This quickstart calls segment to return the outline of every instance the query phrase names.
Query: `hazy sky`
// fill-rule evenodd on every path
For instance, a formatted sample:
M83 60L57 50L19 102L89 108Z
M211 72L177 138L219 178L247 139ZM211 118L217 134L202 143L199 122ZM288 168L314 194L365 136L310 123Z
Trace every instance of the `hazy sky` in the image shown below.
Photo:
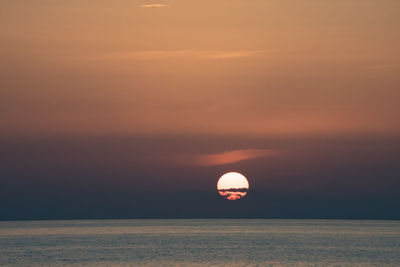
M5 163L0 169L1 219L14 218L142 217L207 216L399 218L400 168L398 162L400 155L400 104L400 0L244 0L198 1L176 0L149 1L125 0L2 0L0 5L0 159ZM235 206L217 199L216 180L226 171L239 171L249 177L252 192Z
M23 134L52 132L63 133L197 133L274 134L399 133L400 127L397 116L399 112L400 62L400 2L391 0L379 1L329 1L311 0L289 1L244 0L214 1L88 1L39 0L35 1L4 1L0 3L1 59L1 120L2 134L14 133Z

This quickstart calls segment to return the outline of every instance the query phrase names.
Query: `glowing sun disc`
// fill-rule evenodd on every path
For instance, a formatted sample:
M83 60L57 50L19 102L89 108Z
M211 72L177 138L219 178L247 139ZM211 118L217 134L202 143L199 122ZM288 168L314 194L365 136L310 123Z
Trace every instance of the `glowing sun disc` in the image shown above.
M249 184L248 181L245 176L239 173L235 172L230 172L221 176L217 184L217 189L220 195L225 198L229 200L235 200L239 199L243 197L247 194L249 188Z

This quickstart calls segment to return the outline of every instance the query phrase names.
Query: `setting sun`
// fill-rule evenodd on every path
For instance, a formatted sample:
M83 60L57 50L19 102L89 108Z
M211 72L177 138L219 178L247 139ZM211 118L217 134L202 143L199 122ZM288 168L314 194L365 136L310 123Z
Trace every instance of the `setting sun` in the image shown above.
M235 172L230 172L221 176L217 184L217 189L220 195L225 198L229 200L235 200L239 199L243 197L247 194L249 188L249 184L246 178L246 177L239 173Z

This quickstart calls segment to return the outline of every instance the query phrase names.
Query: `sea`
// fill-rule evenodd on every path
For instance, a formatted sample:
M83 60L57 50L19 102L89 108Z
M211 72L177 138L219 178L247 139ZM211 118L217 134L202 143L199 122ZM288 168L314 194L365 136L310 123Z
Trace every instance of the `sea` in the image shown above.
M191 219L167 220L155 219L153 220L76 220L54 221L14 221L0 222L0 266L6 266L400 266L400 221L306 220L235 219Z

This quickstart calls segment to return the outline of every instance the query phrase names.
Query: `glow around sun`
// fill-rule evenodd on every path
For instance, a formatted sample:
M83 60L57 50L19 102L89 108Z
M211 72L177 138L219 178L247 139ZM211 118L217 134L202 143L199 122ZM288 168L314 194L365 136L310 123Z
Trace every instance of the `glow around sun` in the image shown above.
M237 172L230 172L221 176L217 184L217 189L220 195L225 198L229 200L236 200L241 198L245 196L247 193L249 189L249 185L248 181L245 176Z

